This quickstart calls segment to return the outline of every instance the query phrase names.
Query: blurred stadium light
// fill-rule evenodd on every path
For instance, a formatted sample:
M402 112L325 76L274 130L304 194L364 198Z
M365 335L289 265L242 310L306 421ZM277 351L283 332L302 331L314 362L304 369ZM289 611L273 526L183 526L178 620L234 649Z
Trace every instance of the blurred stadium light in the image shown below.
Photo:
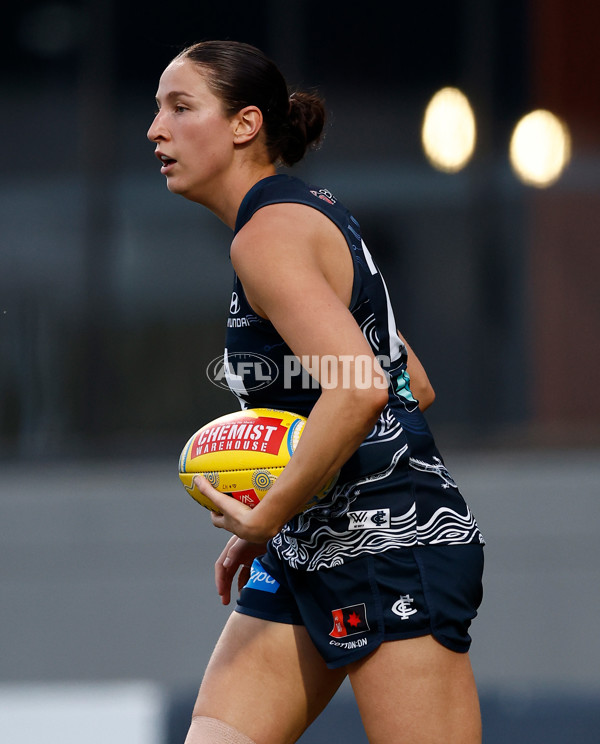
M510 141L510 160L513 170L523 183L542 188L550 186L558 180L571 158L571 138L568 125L550 111L539 109L524 116L516 125Z
M433 167L445 172L455 173L463 169L472 157L476 142L476 122L474 113L468 99L462 91L451 87L446 87L435 94L427 105L422 126L422 139L424 151Z

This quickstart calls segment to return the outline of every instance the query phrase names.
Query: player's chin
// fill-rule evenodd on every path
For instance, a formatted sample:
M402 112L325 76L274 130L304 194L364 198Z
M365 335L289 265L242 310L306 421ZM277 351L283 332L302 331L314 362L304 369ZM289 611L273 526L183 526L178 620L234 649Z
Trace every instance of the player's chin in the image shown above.
M170 192L174 194L181 195L185 196L185 189L180 179L172 177L167 176L167 187Z
M196 203L203 203L201 199L198 198L193 188L189 187L180 180L169 180L167 182L167 187L170 192L174 194Z

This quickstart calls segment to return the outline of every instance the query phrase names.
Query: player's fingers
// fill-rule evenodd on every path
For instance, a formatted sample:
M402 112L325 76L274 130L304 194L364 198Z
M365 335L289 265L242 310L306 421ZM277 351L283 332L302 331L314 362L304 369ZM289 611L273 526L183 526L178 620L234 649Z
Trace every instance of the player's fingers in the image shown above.
M197 490L210 499L219 512L211 512L213 524L218 527L223 528L235 533L238 523L242 522L246 512L250 511L250 507L233 498L227 494L222 493L215 489L203 475L195 475L193 481L194 485Z
M227 502L223 502L223 499L229 499L229 497L217 491L203 475L198 474L193 477L194 488L211 500L216 507L220 510L223 503L227 506Z
M228 540L224 548L216 561L216 565L222 564L227 561L231 549L239 540L238 536L232 535Z
M227 545L227 552L224 551L224 556L223 561L225 566L232 566L237 569L238 566L246 564L249 565L254 555L255 546L240 538L238 537L229 541ZM250 559L248 559L248 554L252 555Z
M238 593L242 590L250 578L251 572L251 567L248 565L244 565L240 571L238 575Z
M230 565L226 566L218 562L215 565L215 583L218 594L221 598L223 604L225 605L229 604L232 584L237 568Z
M212 524L216 527L224 529L225 527L225 519L224 515L215 513L216 512L211 512L211 518Z
M225 547L219 556L215 564L215 582L218 593L222 600L223 605L229 604L231 596L231 588L235 574L242 563L244 559L242 555L244 547L244 541L234 535L228 541Z

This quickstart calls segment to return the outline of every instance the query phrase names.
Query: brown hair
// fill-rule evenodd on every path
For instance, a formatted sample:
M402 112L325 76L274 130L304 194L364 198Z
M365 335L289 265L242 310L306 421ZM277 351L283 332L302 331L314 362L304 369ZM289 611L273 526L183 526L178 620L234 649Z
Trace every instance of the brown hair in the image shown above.
M189 59L206 71L208 84L212 90L222 101L227 115L232 115L246 106L255 105L262 111L268 153L273 163L279 161L289 166L301 160L309 146L318 144L324 127L325 113L323 101L317 94L306 92L295 92L290 95L285 79L275 64L258 49L248 44L232 41L204 41L185 48L176 59Z

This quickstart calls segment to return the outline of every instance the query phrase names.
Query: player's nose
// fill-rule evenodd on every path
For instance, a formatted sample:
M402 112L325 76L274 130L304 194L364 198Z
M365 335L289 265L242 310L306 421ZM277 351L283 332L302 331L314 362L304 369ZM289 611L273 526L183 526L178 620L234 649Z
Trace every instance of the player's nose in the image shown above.
M160 112L155 115L152 123L149 128L147 132L147 138L152 142L156 142L163 139L167 139L167 133L165 128L163 122Z

